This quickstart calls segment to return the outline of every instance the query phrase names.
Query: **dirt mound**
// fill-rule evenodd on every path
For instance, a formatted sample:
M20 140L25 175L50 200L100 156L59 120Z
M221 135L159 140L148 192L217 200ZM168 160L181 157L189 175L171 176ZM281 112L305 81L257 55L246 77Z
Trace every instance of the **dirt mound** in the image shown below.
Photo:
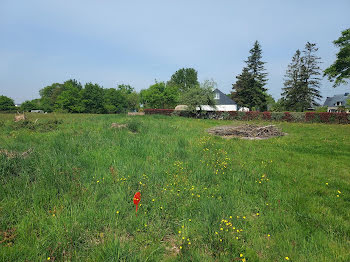
M282 136L287 135L281 131L274 125L262 126L253 125L245 124L247 125L237 126L220 126L208 129L208 133L215 135L221 136L225 138L239 137L245 139L265 139L273 137Z

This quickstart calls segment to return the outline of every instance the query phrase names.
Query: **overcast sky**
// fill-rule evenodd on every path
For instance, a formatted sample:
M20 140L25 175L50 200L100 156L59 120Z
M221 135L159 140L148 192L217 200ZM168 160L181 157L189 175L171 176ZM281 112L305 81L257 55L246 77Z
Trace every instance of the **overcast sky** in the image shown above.
M236 76L242 69L255 40L260 42L263 52L263 61L267 62L266 67L269 74L268 92L276 98L280 97L284 73L296 49L303 49L306 41L315 42L319 48L318 54L323 60L322 69L333 63L337 49L331 42L340 36L341 31L350 27L350 0L344 0L265 0L236 1L232 0L149 0L145 1L71 0L0 0L0 95L10 96L18 103L39 97L39 90L55 82L61 82L73 78L83 83L90 82L98 83L105 88L110 88L122 83L130 84L138 91L149 87L156 80L166 82L177 69L184 67L192 67L197 70L200 81L213 78L218 84L219 89L226 93L230 92ZM332 84L325 79L322 83L321 93L324 97L349 91L350 85L332 88Z

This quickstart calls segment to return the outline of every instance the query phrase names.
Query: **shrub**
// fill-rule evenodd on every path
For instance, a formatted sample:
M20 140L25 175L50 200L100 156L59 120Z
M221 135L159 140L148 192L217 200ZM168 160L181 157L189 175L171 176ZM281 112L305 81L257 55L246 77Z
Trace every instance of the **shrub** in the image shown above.
M320 118L320 122L325 123L335 122L334 121L334 116L332 120L331 117L332 119L332 113L326 112L321 112L323 113L319 113Z
M282 119L285 121L290 122L294 121L293 120L293 118L290 112L284 112L284 115Z
M271 120L278 121L282 121L284 116L284 113L282 112L271 112Z
M135 118L130 119L127 123L127 127L131 132L135 133L139 132L141 127L142 127L142 122Z
M304 122L305 120L305 113L303 112L290 112L290 114L292 117L294 122Z
M256 120L260 119L260 112L258 111L248 111L250 112L245 112L245 114L243 118L243 120Z
M145 114L157 114L168 115L170 116L175 110L173 109L144 109Z
M262 119L265 120L271 120L271 113L267 111L266 111L262 113Z
M11 123L10 126L13 130L25 129L34 130L32 131L46 132L54 130L58 128L58 125L62 124L64 122L61 120L56 120L41 120L37 121L25 120Z
M344 112L340 112L342 113L333 113L335 114L335 118L339 124L345 124L350 123L349 119L348 118L348 114Z

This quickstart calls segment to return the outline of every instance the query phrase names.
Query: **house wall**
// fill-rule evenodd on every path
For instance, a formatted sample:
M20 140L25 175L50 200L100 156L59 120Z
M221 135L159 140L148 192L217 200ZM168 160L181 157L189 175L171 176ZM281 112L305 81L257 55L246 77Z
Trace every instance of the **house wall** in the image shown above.
M201 106L202 110L207 111L237 111L237 105L218 105L217 104L216 109L208 105L203 105ZM199 110L199 106L198 108L195 109Z

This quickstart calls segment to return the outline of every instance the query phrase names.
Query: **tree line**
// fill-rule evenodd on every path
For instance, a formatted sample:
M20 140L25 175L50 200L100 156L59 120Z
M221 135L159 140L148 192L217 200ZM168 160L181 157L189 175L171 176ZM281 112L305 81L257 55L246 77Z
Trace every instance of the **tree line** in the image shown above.
M40 109L47 112L88 113L122 113L139 110L140 107L145 108L165 109L172 108L180 104L187 105L189 111L195 111L201 105L216 105L212 90L218 85L212 80L206 80L200 84L198 80L198 72L193 68L181 68L175 72L167 82L160 82L156 81L149 88L136 92L134 88L126 84L119 85L115 88L106 89L97 84L87 83L84 86L76 80L69 80L62 83L55 83L40 90L40 98L24 102L18 110L29 111L35 109ZM265 68L266 62L262 61L262 49L259 42L255 41L241 73L236 76L236 81L232 86L232 92L228 95L241 107L247 107L252 110L267 111L304 111L319 105L319 101L322 97L320 93L320 86L321 76L327 76L330 81L334 82L334 87L345 83L350 77L350 28L342 32L340 37L333 42L339 49L335 62L322 72L320 66L321 58L317 56L318 49L315 43L307 42L303 50L296 50L291 62L287 67L280 99L276 102L267 91L268 75ZM5 96L0 96L0 111L12 111L16 109L13 100Z
M238 105L261 111L268 109L271 111L304 111L319 106L319 101L322 97L320 93L321 76L328 76L329 81L334 82L334 87L343 84L347 84L346 80L350 78L350 28L342 32L340 37L333 42L340 49L337 54L336 61L329 67L323 71L320 69L321 59L317 54L318 49L315 43L306 42L304 50L296 50L291 62L288 66L284 78L284 86L282 89L281 98L276 103L273 99L267 92L266 84L267 80L267 74L264 66L265 62L262 61L262 50L258 41L255 42L241 74L236 77L237 81L233 85L233 90L230 96L236 101Z

